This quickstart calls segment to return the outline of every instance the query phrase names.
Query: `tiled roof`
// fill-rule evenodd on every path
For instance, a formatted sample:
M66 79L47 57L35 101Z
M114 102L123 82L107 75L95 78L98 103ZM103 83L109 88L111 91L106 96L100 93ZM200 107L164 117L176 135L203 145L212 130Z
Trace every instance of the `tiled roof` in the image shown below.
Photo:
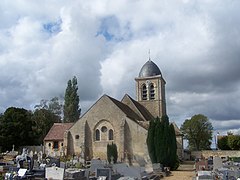
M64 132L72 127L74 123L54 123L53 125L46 136L45 135L44 141L49 140L63 140L64 138Z

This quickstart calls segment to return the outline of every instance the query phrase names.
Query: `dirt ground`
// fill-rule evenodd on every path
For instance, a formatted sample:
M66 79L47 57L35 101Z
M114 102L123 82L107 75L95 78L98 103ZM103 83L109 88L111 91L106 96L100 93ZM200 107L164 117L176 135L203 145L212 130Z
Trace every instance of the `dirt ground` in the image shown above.
M193 168L194 164L194 162L183 162L180 166L177 171L171 171L171 172L170 176L165 177L162 179L167 180L192 180L195 176L195 172Z

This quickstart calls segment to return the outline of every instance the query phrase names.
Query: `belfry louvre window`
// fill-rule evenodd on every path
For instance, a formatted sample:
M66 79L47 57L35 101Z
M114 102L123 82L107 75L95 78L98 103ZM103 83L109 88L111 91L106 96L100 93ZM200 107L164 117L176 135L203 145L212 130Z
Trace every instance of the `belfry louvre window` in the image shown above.
M155 94L154 85L152 83L150 86L150 99L155 99Z
M147 89L145 83L142 87L142 100L147 100Z
M96 128L95 135L95 139L96 141L100 141L100 131L97 129Z
M113 140L113 130L111 128L108 133L109 139L109 140Z

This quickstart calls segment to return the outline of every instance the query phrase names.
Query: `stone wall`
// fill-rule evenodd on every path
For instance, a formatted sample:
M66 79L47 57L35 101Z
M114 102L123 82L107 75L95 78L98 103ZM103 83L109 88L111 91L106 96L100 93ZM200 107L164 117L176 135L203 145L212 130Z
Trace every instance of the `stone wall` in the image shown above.
M203 158L201 157L207 158L212 156L215 157L213 156L222 157L240 157L240 151L236 151L232 150L234 151L226 150L205 150L201 151L193 151L191 152L191 156L197 158Z
M90 108L88 112L69 130L73 138L73 148L75 154L81 153L81 145L85 147L85 152L89 159L98 157L106 159L107 144L114 142L117 146L118 152L122 152L124 147L123 146L123 134L121 128L125 120L126 116L117 106L113 104L109 97L103 96L96 102L92 108ZM113 140L107 140L107 134L110 127L113 131ZM96 129L99 129L100 133L100 140L96 142L95 135ZM102 132L102 126L108 127L106 132ZM75 139L76 135L79 135L79 139Z
M63 141L58 141L58 148L56 149L53 148L54 141L44 141L44 154L48 155L46 156L56 157L54 156L59 156L59 157L64 155L64 146Z
M161 116L166 114L166 109L165 90L165 83L164 79L160 76L152 76L154 77L142 78L135 78L136 83L136 87L137 101L147 108L147 110L155 117L161 117ZM147 85L147 81L148 81L154 85L155 97L154 101L149 98L150 93L148 88L147 95L147 100L142 100L142 88L143 84Z

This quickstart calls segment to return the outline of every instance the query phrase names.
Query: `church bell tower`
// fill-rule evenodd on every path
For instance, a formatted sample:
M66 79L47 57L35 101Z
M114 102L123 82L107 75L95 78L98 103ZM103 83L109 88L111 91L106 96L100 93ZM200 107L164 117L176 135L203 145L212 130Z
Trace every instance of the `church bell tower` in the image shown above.
M139 75L136 79L135 77L136 85L136 91L137 101L143 105L154 117L161 117L166 114L166 110L165 89L165 85L166 83L162 76L161 72L157 65L152 61L149 59L143 66L140 71Z

